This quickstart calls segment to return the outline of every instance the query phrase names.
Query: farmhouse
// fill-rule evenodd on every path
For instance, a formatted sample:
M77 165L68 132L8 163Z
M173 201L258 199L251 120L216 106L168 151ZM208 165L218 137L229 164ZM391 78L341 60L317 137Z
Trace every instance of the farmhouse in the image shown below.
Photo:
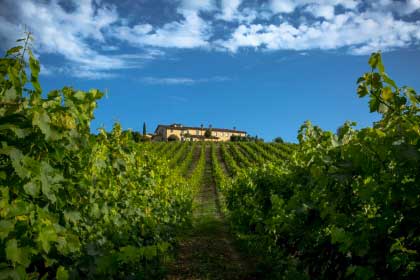
M203 125L200 127L192 127L184 126L181 124L173 124L169 125L158 125L155 132L154 140L159 141L177 140L182 141L202 141L200 140L209 141L230 141L231 136L235 136L246 137L247 133L244 131L240 131L235 129L231 129L213 128L210 125L208 128L204 128Z

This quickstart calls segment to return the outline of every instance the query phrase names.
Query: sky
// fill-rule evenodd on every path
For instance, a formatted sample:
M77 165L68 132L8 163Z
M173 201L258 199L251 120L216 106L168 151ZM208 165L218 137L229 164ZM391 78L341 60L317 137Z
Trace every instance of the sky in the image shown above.
M148 132L153 132L158 124L181 123L188 126L209 126L221 128L236 128L270 141L278 135L287 141L296 142L297 131L306 119L326 130L334 131L347 120L358 122L358 127L370 126L379 116L369 112L367 100L358 98L356 92L356 79L370 70L367 62L371 52L382 51L386 71L400 86L407 85L420 92L420 0L369 0L159 0L116 1L96 0L0 0L0 50L3 54L7 48L16 45L15 40L23 35L25 28L34 34L33 51L41 62L41 82L44 92L68 86L83 90L96 88L107 93L100 102L91 126L94 133L100 126L110 130L115 122L120 122L124 128L142 131L143 121L147 124Z

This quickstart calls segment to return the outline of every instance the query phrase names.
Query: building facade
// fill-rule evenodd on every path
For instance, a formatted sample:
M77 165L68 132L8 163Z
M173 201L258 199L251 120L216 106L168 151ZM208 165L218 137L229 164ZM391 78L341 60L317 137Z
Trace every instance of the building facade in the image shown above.
M170 125L158 125L155 132L154 140L159 141L177 140L182 141L216 141L230 141L231 136L235 136L246 137L247 135L246 131L241 131L234 129L230 129L212 128L210 127L206 128L202 126L200 127L192 127L184 126L181 124L172 124ZM206 134L206 131L210 131Z

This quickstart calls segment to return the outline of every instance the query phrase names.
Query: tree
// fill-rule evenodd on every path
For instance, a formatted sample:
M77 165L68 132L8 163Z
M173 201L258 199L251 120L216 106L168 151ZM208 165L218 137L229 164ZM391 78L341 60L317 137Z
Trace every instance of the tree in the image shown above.
M212 132L211 128L210 128L206 130L204 135L205 137L206 138L210 138L212 136Z
M280 137L276 137L273 141L276 143L284 143L284 140Z
M133 139L136 143L137 141L137 143L142 141L142 135L138 132L137 131L133 131L132 133Z
M145 137L147 133L146 127L146 123L144 121L143 126L143 137Z
M173 134L168 137L168 141L180 141L180 139L177 135Z
M231 135L230 140L230 141L235 142L239 141L239 136L235 135Z

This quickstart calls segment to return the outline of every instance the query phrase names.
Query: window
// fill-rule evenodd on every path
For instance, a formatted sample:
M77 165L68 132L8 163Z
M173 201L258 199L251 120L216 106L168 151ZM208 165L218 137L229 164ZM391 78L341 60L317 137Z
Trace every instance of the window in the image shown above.
M196 135L199 135L199 130L196 130Z
M173 130L173 129L171 129L170 131L172 134Z

